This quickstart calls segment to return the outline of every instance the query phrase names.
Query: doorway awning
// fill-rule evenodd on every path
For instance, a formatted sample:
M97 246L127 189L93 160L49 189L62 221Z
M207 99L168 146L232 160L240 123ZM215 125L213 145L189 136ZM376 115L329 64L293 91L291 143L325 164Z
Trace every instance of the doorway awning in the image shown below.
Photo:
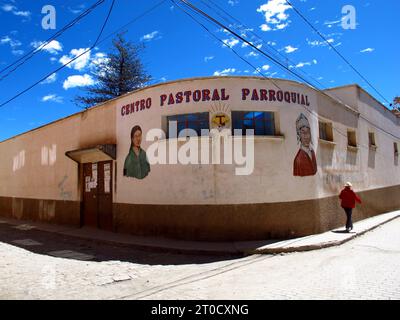
M83 149L74 150L65 152L65 155L74 161L78 163L94 163L103 161L116 160L116 144L102 144L91 147Z

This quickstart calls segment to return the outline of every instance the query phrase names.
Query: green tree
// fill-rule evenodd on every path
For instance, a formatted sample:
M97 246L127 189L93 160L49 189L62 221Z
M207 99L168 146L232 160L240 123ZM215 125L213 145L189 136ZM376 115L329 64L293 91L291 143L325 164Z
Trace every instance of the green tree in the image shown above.
M118 34L113 41L113 47L111 52L107 54L105 58L96 66L93 73L96 83L92 86L82 89L88 93L84 96L77 96L75 100L77 104L82 105L87 108L120 96L128 92L144 87L150 81L151 77L147 74L139 57L139 52L145 47L142 45L135 45L131 42L125 40L122 34Z

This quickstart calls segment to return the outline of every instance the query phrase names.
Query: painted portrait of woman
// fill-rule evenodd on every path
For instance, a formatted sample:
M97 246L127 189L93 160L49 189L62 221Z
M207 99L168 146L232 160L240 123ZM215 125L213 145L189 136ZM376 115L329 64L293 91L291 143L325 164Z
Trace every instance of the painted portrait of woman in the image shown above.
M296 122L297 138L300 144L300 148L295 158L294 162L293 171L293 175L302 177L309 176L314 176L317 172L317 165L316 156L312 146L311 126L307 118L304 114L300 114Z
M141 148L142 136L142 130L140 126L137 125L132 128L130 137L131 141L129 152L125 160L123 172L123 176L139 179L143 179L149 174L150 170L150 165L147 158L146 152Z

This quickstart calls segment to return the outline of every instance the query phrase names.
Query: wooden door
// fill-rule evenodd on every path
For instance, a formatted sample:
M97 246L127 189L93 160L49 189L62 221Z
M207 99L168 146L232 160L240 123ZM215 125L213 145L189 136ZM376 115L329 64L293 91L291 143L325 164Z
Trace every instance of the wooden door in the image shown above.
M103 162L83 164L83 186L84 190L83 203L83 222L85 226L90 226L106 230L113 230L112 205L112 161L107 161Z
M98 194L98 221L100 229L108 230L112 230L113 226L112 207L112 161L105 162L98 162L98 189L97 187Z
M84 190L83 203L83 221L85 226L98 227L98 211L97 188L97 164L85 163L83 166L83 177L84 181L83 186Z

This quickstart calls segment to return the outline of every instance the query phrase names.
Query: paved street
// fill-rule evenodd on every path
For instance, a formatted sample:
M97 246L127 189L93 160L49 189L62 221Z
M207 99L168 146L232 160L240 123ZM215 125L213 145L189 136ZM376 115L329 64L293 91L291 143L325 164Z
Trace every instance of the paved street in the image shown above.
M234 257L196 256L147 252L97 243L32 229L27 225L16 227L0 221L0 299L400 299L400 219L396 219L364 235L341 246L308 252L279 255L256 255L245 257Z

